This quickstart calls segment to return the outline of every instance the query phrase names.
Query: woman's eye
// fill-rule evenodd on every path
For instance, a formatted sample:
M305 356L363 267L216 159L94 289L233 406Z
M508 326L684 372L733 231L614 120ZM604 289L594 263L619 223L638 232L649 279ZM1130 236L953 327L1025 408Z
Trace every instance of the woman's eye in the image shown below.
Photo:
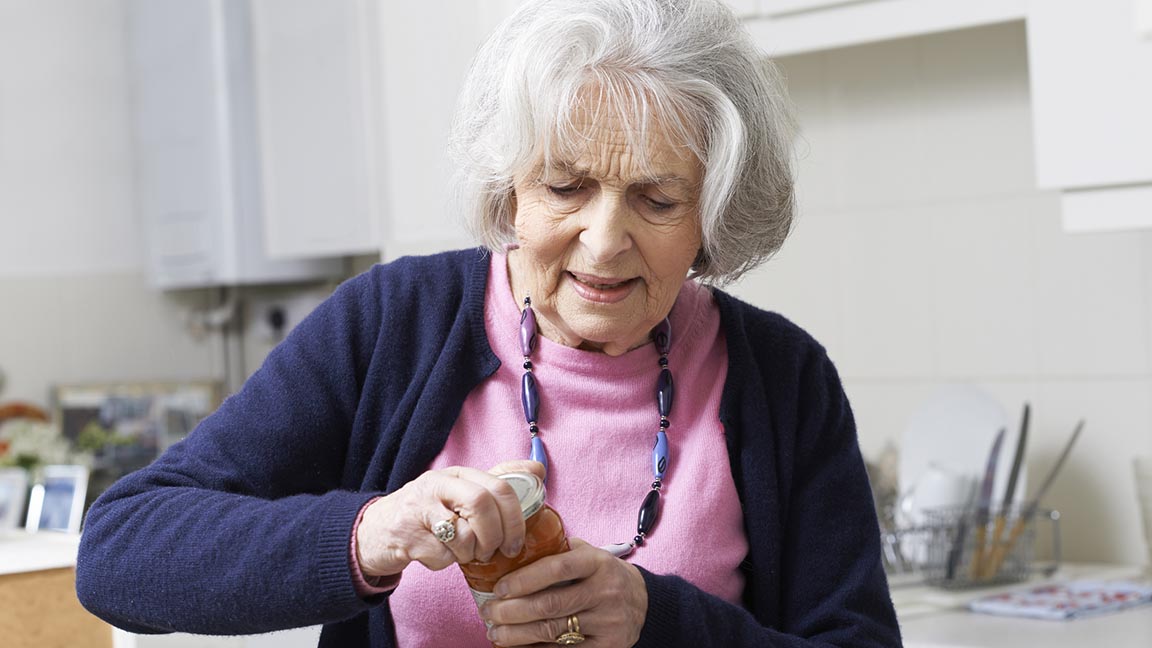
M549 193L559 197L570 197L576 194L583 187L577 183L576 185L554 186L549 184L548 189Z
M649 196L645 196L645 200L651 208L657 211L666 211L671 209L676 206L676 203L654 198Z

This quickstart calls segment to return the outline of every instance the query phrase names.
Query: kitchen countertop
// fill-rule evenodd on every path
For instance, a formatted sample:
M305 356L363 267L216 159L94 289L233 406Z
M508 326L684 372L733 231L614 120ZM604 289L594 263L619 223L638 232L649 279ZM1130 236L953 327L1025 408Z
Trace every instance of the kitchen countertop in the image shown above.
M75 567L80 537L78 534L70 534L44 531L35 533L18 531L9 533L0 534L0 575L14 574L62 568Z
M951 592L920 585L907 587L893 586L892 593L906 648L1016 648L1020 646L1044 646L1048 648L1103 646L1110 648L1148 648L1152 643L1152 604L1113 613L1072 620L1055 621L972 613L967 610L969 601L997 592L1034 587L1043 583L1085 579L1110 580L1140 578L1143 568L1132 566L1074 564L1064 566L1051 577L1008 586L958 592Z
M1050 577L1003 587L953 592L921 585L893 585L892 593L906 648L1015 648L1026 645L1039 645L1054 648L1100 645L1110 648L1148 648L1152 643L1152 604L1111 614L1067 621L1052 621L971 613L966 608L970 601L996 592L1033 587L1039 584L1080 579L1127 579L1141 577L1141 568L1133 566L1071 564L1063 567ZM24 573L75 566L79 535L46 532L34 533L15 532L0 535L0 575ZM118 633L117 646L134 645L126 633Z

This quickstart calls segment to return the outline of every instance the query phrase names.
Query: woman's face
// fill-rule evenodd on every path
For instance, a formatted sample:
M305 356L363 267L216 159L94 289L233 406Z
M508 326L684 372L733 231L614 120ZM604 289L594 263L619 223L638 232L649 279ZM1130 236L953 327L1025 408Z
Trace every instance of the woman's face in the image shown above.
M586 147L573 158L516 179L514 224L520 247L509 254L511 283L518 300L529 294L544 336L563 344L618 355L645 343L652 328L668 315L702 243L698 203L703 170L700 162L690 151L671 146L659 128L652 128L648 144L648 165L641 165L619 120L604 116L604 111L597 121L575 117L585 136Z

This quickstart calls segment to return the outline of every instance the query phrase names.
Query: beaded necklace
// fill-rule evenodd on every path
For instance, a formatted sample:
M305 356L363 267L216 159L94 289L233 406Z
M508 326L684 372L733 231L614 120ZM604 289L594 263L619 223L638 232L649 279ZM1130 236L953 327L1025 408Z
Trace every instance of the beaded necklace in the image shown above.
M657 409L660 417L659 428L652 452L653 482L639 509L636 534L631 542L610 544L602 548L621 558L630 554L634 549L643 545L646 538L656 523L660 506L660 492L669 461L669 446L666 432L670 424L668 417L672 407L674 393L672 373L668 367L667 357L671 344L671 323L666 317L653 331L651 335L659 356L658 364L660 369L656 393ZM539 395L531 358L537 342L537 324L530 297L525 296L520 321L520 338L524 372L521 383L521 400L531 439L530 459L543 463L547 480L548 461L538 425Z

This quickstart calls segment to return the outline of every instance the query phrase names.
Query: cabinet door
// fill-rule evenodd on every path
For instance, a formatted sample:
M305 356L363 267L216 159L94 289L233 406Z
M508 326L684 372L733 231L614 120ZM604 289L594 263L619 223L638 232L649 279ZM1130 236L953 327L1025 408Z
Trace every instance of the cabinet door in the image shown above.
M380 117L386 145L382 161L386 179L382 256L387 259L406 254L424 253L466 245L470 242L459 214L453 213L448 191L453 170L447 155L449 134L457 97L472 58L487 32L515 5L508 0L491 0L484 2L461 2L457 0L423 0L419 2L389 2L387 12L381 14L378 25L383 94L387 98Z
M1033 107L1037 180L1041 188L1072 188L1152 182L1152 67L1152 41L1139 35L1131 0L1044 0L1031 2L1027 24L1030 74Z
M376 4L370 0L252 0L253 66L255 79L265 237L268 254L274 257L337 256L379 250L379 180L375 158L379 145L374 120L378 110L375 82L374 16Z
M731 7L734 12L739 16L756 16L760 11L760 5L764 3L764 0L724 0L724 3Z

